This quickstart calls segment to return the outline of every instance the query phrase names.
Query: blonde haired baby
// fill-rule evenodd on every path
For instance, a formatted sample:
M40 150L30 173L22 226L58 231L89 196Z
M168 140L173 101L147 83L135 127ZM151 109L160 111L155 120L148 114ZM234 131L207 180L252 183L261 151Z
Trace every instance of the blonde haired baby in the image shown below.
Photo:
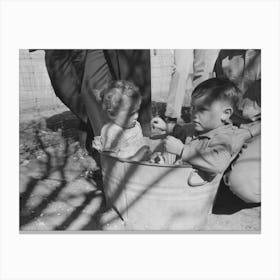
M141 102L141 96L138 88L131 82L122 80L110 82L101 92L100 95L102 102L102 107L106 112L110 120L110 122L104 125L101 130L101 135L94 138L93 147L100 152L107 153L118 158L134 160L145 160L148 158L149 148L145 142L140 124L137 120Z

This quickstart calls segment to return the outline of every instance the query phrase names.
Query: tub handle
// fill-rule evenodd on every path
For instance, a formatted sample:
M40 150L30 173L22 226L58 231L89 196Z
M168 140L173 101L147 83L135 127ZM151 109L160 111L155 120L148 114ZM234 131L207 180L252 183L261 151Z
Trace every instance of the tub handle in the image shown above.
M198 175L197 170L193 170L189 173L191 174L189 175L187 183L188 183L188 186L192 187L196 187L205 185L208 182L204 180ZM195 182L194 177L194 176L197 177L201 178L201 181L199 182Z

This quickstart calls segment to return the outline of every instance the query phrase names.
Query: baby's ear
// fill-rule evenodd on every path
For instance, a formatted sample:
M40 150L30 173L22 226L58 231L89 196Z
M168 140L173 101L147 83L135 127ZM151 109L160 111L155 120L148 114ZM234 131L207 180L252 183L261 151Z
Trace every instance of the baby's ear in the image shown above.
M226 121L230 119L230 118L233 113L233 109L230 107L226 107L228 108L225 108L221 117L222 121Z

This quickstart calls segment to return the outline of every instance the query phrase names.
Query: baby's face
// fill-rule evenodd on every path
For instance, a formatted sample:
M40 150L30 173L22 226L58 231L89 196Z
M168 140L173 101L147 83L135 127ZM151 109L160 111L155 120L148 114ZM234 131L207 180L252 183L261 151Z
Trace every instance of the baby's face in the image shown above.
M114 117L114 122L118 125L126 129L134 127L139 114L138 113L140 108L141 102L141 100L137 101L136 103L130 98L126 96L124 96L123 99L123 103L115 118Z
M223 120L223 116L225 108L224 104L221 100L214 101L210 104L206 104L205 99L203 96L198 98L193 98L191 104L191 108L192 122L196 131L199 132L207 132L216 128L224 124Z

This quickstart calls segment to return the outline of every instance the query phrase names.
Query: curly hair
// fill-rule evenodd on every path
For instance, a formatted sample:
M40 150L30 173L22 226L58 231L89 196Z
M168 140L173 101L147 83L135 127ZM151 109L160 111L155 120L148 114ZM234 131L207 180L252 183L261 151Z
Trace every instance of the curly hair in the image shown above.
M101 91L100 95L102 102L102 106L104 110L108 112L111 116L115 116L121 107L121 105L123 101L123 97L126 96L130 98L136 102L142 99L138 88L132 82L123 80L116 80L118 81L113 81L106 85L106 87Z

